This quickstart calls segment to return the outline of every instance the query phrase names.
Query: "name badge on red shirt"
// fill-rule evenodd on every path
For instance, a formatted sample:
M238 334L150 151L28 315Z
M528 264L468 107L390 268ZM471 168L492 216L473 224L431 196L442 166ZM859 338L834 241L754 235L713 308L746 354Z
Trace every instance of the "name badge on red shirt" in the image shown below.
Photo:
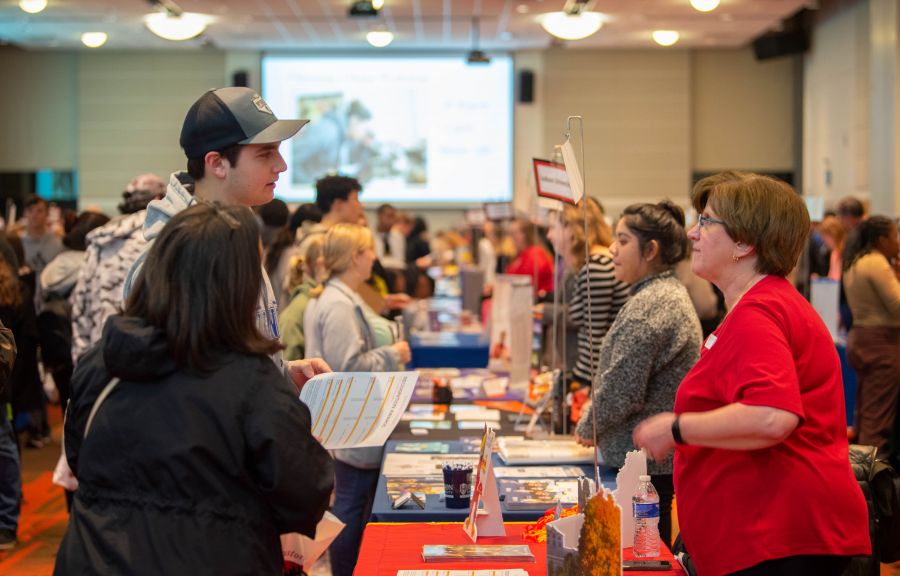
M715 334L711 334L707 339L705 343L704 342L704 347L708 350L712 348L715 344L717 341L717 337Z

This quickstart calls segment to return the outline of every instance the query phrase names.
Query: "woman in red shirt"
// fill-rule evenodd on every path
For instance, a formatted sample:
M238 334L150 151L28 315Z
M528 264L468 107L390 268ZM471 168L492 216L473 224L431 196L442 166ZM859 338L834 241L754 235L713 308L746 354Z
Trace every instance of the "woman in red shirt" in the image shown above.
M517 256L506 268L505 273L510 274L531 276L535 294L540 299L553 291L553 266L551 258L547 250L540 244L533 224L526 219L518 219L511 224L510 235L516 250Z
M871 554L866 503L850 469L840 365L834 344L816 312L785 278L795 265L809 230L809 217L803 201L787 184L764 176L730 172L704 179L695 187L691 201L701 217L688 235L693 244L692 271L722 289L730 313L701 349L701 358L679 386L673 413L660 414L643 421L633 432L634 445L647 449L653 459L662 459L675 447L674 478L681 536L700 574L781 575L793 574L840 575L852 556Z

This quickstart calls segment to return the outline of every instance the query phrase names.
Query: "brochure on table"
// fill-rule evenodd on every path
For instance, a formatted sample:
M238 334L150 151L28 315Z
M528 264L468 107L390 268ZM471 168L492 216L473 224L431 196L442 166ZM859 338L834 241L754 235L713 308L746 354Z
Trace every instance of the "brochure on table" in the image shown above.
M396 576L529 576L528 572L523 569L481 569L477 570L399 570Z
M506 536L496 479L493 472L492 455L495 432L490 427L486 427L482 440L475 481L471 494L469 515L463 523L463 530L473 542L477 541L478 536ZM484 500L484 509L479 512L479 503Z
M418 377L418 372L340 373L319 374L305 383L299 397L310 409L312 421L312 432L327 450L338 449L383 446L401 418L412 396Z

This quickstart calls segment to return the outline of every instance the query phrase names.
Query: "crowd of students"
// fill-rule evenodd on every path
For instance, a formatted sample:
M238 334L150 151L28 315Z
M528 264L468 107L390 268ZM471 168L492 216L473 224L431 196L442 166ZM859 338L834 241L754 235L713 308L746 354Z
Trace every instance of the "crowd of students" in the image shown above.
M690 199L700 219L687 228L684 211L670 201L628 206L612 228L601 204L592 198L554 214L545 233L527 219L514 220L502 233L492 225L429 235L424 220L385 204L377 209L373 231L367 227L358 179L328 174L316 181L316 200L293 210L272 195L285 164L277 145L299 132L302 122L277 119L252 89L224 88L202 94L187 113L180 136L188 167L167 182L145 174L131 183L116 219L88 211L70 220L62 237L47 225L47 203L36 196L26 202L24 231L0 237L0 319L15 338L18 356L2 390L18 419L0 429L0 548L14 546L21 486L16 428L31 446L42 446L49 432L38 360L53 377L65 415L64 455L54 477L70 492L71 519L57 559L56 573L281 573L280 533L312 534L327 507L347 525L330 549L334 576L351 576L376 488L381 448L325 451L312 435L309 412L296 396L306 380L322 371L397 371L412 359L394 319L414 299L433 289L427 268L446 263L479 265L485 273L485 299L497 272L531 276L539 315L561 328L545 331L545 354L565 367L576 440L599 447L607 463L618 468L635 445L648 450L650 474L661 498L661 537L671 544L671 502L677 496L683 539L703 574L841 573L850 556L870 554L865 504L849 468L839 361L829 334L801 292L808 277L843 279L849 332L848 355L859 376L856 429L859 440L895 457L900 376L900 272L897 222L887 217L859 215L851 230L839 218L857 213L852 202L840 205L836 216L811 227L805 205L789 186L767 177L730 171L698 182Z

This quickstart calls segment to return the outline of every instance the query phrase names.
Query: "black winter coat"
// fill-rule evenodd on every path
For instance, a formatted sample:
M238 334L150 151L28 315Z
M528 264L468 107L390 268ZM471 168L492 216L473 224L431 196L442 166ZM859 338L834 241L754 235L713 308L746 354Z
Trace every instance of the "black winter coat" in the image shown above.
M333 482L333 464L329 455L311 435L310 414L293 387L267 356L225 354L216 373L203 377L175 367L163 333L138 319L112 316L106 324L102 340L80 360L73 379L73 393L65 426L65 447L69 463L79 481L66 534L60 546L54 574L255 575L283 573L279 534L298 531L311 537L328 504ZM97 412L86 439L83 432L94 401L113 375L122 379Z

